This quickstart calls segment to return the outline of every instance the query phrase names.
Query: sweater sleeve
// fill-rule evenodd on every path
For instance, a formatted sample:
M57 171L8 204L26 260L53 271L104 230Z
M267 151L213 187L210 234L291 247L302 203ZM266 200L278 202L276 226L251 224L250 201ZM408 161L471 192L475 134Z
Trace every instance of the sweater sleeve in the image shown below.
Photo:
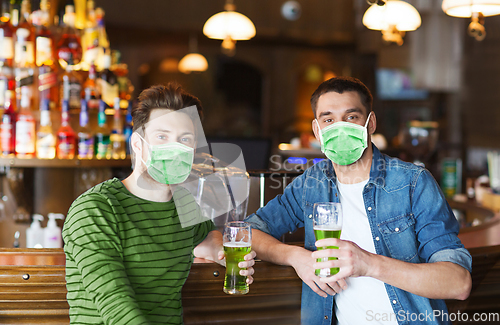
M81 276L82 284L94 303L105 324L110 325L126 324L131 325L148 324L147 320L142 313L136 300L134 291L129 281L123 262L122 250L115 214L106 198L96 193L91 193L79 197L71 206L63 228L64 249L68 260L74 264Z

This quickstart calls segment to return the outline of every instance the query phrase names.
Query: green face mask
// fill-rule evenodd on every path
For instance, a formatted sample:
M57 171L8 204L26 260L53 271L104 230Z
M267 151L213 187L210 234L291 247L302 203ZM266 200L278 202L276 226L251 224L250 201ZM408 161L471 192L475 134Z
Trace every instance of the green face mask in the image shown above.
M321 151L334 163L340 165L350 165L360 159L364 151L368 145L367 127L371 114L370 113L364 127L353 123L345 122L336 122L320 130ZM319 129L319 123L316 121Z
M141 136L141 138L149 147L149 158L145 163L149 175L155 180L160 183L169 185L182 183L187 179L191 172L194 156L194 149L183 144L176 142L159 145L149 145Z

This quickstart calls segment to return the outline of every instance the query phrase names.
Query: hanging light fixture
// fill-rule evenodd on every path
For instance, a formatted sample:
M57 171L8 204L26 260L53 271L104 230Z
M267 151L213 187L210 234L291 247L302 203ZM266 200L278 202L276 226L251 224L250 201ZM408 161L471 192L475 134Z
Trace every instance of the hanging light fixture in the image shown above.
M416 8L404 1L396 0L386 0L385 4L377 2L371 5L365 13L362 20L363 24L369 29L382 31L383 39L389 42L393 42L399 45L403 45L403 37L407 31L415 31L421 24L421 18Z
M195 36L191 36L189 43L189 53L182 58L179 62L178 66L178 70L183 73L187 74L191 72L202 72L208 70L208 63L205 57L198 53L197 44L197 40Z
M210 17L205 23L203 29L203 33L208 37L214 39L219 39L223 40L222 45L222 51L228 55L234 55L236 41L241 40L248 40L255 36L256 32L254 24L249 18L242 14L235 11L236 8L232 0L227 0L223 12L220 12Z
M492 16L500 14L500 0L443 0L442 5L442 9L447 15L455 17L466 18L471 18L471 22L468 28L469 35L480 41L484 39L486 35L486 32L484 26L484 17Z

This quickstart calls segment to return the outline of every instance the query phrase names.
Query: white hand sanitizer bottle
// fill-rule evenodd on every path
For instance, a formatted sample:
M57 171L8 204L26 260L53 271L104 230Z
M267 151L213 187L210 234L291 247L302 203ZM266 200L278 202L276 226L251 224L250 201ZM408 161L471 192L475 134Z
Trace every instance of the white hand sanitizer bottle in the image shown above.
M44 248L44 230L41 226L41 222L44 219L42 215L38 214L33 214L33 220L30 226L26 231L26 248Z
M59 213L48 213L48 221L47 226L44 231L44 248L62 248L62 241L61 228L57 226L56 219L64 220L64 215Z

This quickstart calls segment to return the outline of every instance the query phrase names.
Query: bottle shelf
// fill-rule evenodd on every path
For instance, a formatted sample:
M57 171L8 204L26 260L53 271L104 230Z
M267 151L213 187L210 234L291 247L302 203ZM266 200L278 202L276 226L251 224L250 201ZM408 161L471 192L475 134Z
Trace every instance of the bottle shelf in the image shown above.
M131 167L131 159L128 155L127 158L123 159L59 159L54 159L22 158L0 158L0 166L5 167L28 168L35 168L39 167L44 168L88 168L111 167Z

